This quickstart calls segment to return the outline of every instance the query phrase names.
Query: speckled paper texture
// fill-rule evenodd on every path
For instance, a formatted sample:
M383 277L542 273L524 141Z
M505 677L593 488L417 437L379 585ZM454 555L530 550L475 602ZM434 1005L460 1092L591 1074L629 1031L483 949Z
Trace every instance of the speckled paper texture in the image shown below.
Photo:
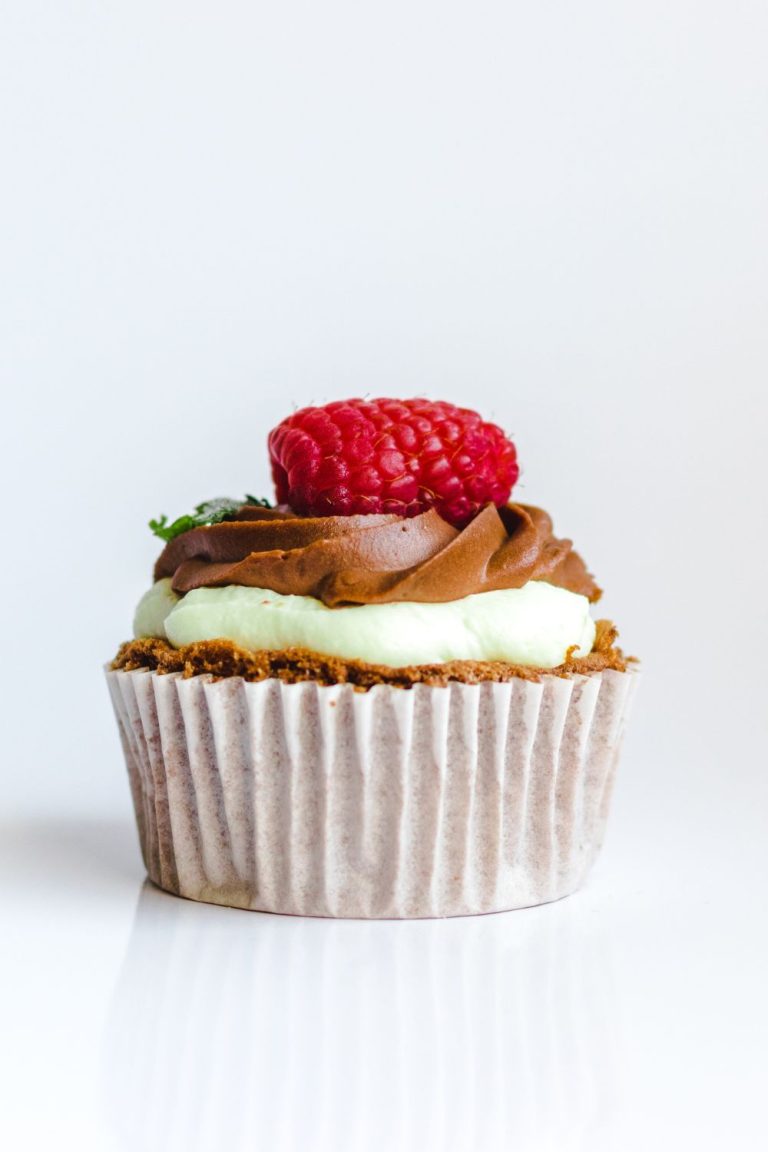
M109 671L107 675L123 742L144 859L150 878L163 889L192 899L280 913L334 917L397 918L453 916L511 909L555 900L579 888L601 845L625 717L638 676L611 671L566 679L546 675L539 683L524 681L403 689L382 685L358 693L350 685L286 684L274 679L249 684L239 678L183 677L143 671Z

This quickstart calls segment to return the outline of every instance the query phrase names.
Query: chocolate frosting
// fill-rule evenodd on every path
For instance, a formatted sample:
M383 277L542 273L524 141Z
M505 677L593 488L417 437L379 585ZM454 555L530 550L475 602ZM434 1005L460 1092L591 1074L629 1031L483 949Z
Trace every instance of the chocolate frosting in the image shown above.
M284 510L244 505L232 520L187 531L168 543L156 563L154 578L172 577L172 587L181 594L196 588L238 585L267 588L283 594L311 595L331 606L407 601L446 602L481 592L520 587L530 580L542 580L597 600L601 592L569 539L556 539L548 513L531 506L511 504L498 509L490 503L463 530L446 523L434 509L407 520L395 515L361 515L306 518Z

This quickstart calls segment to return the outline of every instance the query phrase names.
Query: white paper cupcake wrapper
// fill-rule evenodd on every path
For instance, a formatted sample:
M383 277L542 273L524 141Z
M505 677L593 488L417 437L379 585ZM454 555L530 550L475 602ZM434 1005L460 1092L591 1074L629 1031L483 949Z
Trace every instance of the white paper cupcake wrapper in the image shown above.
M164 889L192 899L280 913L337 917L406 918L484 913L542 903L569 894L581 884L601 845L618 752L636 674L611 671L566 679L546 675L539 683L524 681L404 689L383 685L358 693L350 685L286 684L274 679L249 684L240 678L183 677L143 671L108 671L107 676L123 742L144 859L150 879Z

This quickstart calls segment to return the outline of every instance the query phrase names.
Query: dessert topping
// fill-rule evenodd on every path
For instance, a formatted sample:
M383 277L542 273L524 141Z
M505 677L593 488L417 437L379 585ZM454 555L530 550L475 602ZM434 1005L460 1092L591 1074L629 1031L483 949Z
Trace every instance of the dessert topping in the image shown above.
M442 401L383 399L369 400L354 399L301 409L280 423L269 435L269 448L278 501L302 516L346 516L354 514L393 514L411 518L434 508L447 523L464 528L486 504L505 505L519 474L515 446L497 425L486 422L475 412Z
M154 534L167 542L192 529L198 527L217 524L225 520L235 518L235 514L245 505L253 505L261 507L269 507L269 503L246 494L245 500L236 500L226 497L221 497L206 501L196 506L193 513L184 515L169 523L166 515L150 520L149 525Z
M185 532L166 545L155 566L154 579L172 578L174 591L184 593L196 588L235 585L268 588L283 594L314 596L330 606L401 601L446 602L479 592L521 587L530 580L542 580L596 600L601 593L570 540L554 537L551 518L541 508L512 504L499 510L489 503L469 525L461 530L445 522L434 509L409 519L394 515L302 517L281 508L258 508L249 504L240 508L233 520Z

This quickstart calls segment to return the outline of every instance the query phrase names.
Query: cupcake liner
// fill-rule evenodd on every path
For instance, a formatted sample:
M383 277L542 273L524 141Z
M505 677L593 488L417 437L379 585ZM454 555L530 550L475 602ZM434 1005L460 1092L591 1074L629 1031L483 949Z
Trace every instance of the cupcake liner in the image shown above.
M566 679L545 675L540 682L516 681L402 689L380 684L363 693L349 685L287 684L275 679L251 683L238 678L185 677L143 671L107 671L128 768L144 860L150 878L162 888L188 898L264 911L329 917L412 918L492 912L543 903L568 894L580 885L601 845L624 721L638 676L610 671Z

